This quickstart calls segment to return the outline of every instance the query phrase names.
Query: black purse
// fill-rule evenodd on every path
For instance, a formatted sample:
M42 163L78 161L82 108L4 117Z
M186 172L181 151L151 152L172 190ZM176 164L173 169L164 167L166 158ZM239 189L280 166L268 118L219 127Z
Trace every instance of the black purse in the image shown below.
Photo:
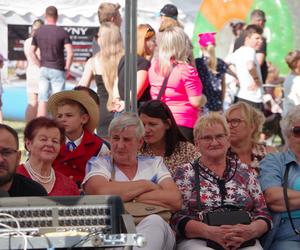
M251 220L250 216L248 212L244 210L242 210L238 207L233 205L224 205L223 202L226 194L225 185L225 181L218 181L219 189L220 187L220 192L222 197L221 206L212 210L213 211L206 212L202 214L203 219L203 223L212 226L230 225L243 224L250 224ZM195 174L195 187L197 195L196 197L197 201L197 205L200 212L203 210L201 205L200 198L200 194L199 163L199 157L192 164ZM225 250L222 246L215 242L211 240L206 240L207 246L216 250ZM243 243L240 247L241 248L250 246L254 246L256 242L256 239L252 239Z

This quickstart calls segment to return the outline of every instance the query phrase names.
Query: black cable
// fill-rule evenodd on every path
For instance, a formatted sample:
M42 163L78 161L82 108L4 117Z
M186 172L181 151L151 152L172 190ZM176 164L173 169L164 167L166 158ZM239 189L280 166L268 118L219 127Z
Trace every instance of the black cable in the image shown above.
M76 243L71 246L72 247L67 248L67 250L72 250L72 249L80 244L83 244L89 240L91 236L92 237L94 235L96 235L100 233L98 232L93 232L91 233L90 233L84 237Z

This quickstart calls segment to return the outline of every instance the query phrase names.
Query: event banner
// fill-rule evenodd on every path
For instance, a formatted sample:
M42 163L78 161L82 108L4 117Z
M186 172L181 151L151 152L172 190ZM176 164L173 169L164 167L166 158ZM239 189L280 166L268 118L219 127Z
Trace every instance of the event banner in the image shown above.
M89 27L67 26L63 26L64 28L69 34L72 41L74 57L73 62L85 62L88 58L92 56L94 50L97 46L95 39L95 35L99 32L97 27ZM8 24L8 60L26 60L23 49L24 41L28 38L31 31L31 25L14 25Z

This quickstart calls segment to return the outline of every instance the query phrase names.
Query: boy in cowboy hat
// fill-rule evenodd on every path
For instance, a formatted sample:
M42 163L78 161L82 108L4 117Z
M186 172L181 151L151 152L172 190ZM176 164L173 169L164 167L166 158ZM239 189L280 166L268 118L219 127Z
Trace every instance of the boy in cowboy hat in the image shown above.
M99 120L99 107L89 94L84 91L72 90L62 91L55 94L50 97L47 106L48 112L65 128L66 144L61 146L60 152L53 165L54 169L74 180L76 183L81 184L85 174L86 163L91 157L106 154L110 151L109 150L104 141L99 137L93 133Z

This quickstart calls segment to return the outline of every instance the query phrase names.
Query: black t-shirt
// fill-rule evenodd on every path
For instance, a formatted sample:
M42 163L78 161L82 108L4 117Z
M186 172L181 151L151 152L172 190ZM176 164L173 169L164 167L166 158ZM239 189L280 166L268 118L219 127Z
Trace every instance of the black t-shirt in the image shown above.
M34 196L48 196L47 192L42 185L24 176L19 174L15 174L13 179L13 183L8 191L10 197L15 197Z
M236 38L234 45L233 52L240 48L240 47L244 45L245 39L245 37L244 32L242 32L239 37ZM263 83L265 83L268 73L268 68L266 60L266 58L263 63L260 67L262 76ZM266 54L264 55L267 56L267 43L265 38L263 36L263 42L260 48L255 52L260 53Z
M125 82L125 56L123 56L120 61L118 67L118 86L120 97L123 101L124 100ZM143 70L148 71L151 65L150 61L146 60L145 58L141 56L137 56L137 71ZM150 85L148 85L140 99L137 101L141 102L142 101L146 101L151 99L150 92Z
M36 31L33 37L32 41L32 45L36 46L40 49L41 57L41 66L60 70L64 70L65 65L64 54L64 44L72 44L68 33L61 27L54 25L44 25Z

